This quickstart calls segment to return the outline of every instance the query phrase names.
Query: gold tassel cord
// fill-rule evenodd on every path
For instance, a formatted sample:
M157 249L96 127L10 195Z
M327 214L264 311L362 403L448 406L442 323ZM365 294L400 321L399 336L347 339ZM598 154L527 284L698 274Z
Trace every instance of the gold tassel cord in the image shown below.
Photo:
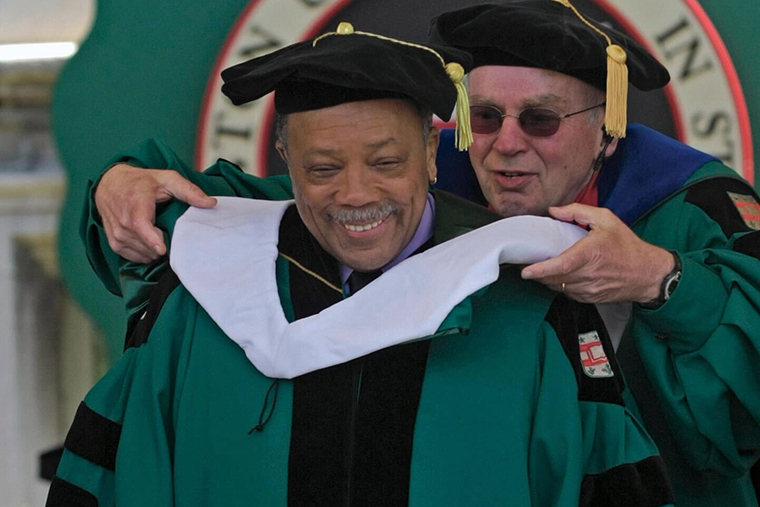
M628 70L626 64L626 53L619 45L611 45L607 47L607 106L605 110L605 126L607 133L615 137L623 138L626 134L627 114Z
M455 142L456 146L459 151L466 151L472 145L473 141L470 119L469 101L466 89L463 82L465 73L463 67L454 61L445 66L446 71L455 86L457 95Z
M327 280L323 277L312 271L307 268L291 257L281 252L280 251L279 255L296 266L298 268L310 275L319 281L323 283L331 289L338 292L342 294L343 293L342 289L333 284Z
M360 31L355 31L352 25L347 22L341 22L335 32L328 32L314 39L312 46L315 47L318 41L330 36L337 35L353 35L351 34L370 36L378 39L396 43L407 46L427 51L436 56L444 67L446 66L444 59L438 52L426 46L405 41L399 40L373 33Z
M341 22L335 32L328 32L314 39L313 47L323 38L335 35L350 35L355 34L368 36L414 48L428 51L439 59L449 77L454 84L457 92L455 142L459 151L465 151L473 144L473 137L470 122L469 100L463 81L465 73L463 68L459 63L451 62L447 64L441 55L433 49L423 45L395 39L377 34L355 30L349 22Z
M455 140L458 151L467 151L473 143L473 137L470 120L470 111L467 91L463 83L459 83L454 86L456 86L458 95L456 119Z
M583 15L567 0L553 0L572 10L579 20L605 39L607 43L607 79L606 94L605 127L606 132L612 136L621 138L626 136L627 116L628 70L626 65L627 55L622 47L612 42L608 35L585 19Z

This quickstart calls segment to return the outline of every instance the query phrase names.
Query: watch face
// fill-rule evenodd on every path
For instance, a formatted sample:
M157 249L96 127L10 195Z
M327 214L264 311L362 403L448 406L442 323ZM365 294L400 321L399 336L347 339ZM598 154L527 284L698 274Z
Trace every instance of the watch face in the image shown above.
M667 276L665 283L664 290L664 300L667 301L671 296L675 290L680 280L682 274L680 270Z
M629 89L628 122L639 122L718 157L750 181L753 177L753 155L748 114L736 73L727 52L716 31L696 0L577 0L573 3L586 14L634 37L667 67L672 77L671 83L664 89L645 93ZM285 10L281 0L253 0L241 14L222 49L206 91L197 138L196 167L206 167L219 158L225 158L238 164L247 172L262 176L283 173L287 169L275 150L274 113L271 95L244 106L234 106L221 94L219 72L226 67L334 29L340 21L348 21L361 30L376 32L411 41L426 41L430 18L443 12L480 3L484 0L293 0Z

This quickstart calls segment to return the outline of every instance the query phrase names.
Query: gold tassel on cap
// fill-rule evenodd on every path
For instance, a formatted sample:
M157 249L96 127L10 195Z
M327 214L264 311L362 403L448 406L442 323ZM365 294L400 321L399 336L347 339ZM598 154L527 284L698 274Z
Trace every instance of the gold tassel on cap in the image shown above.
M605 129L608 134L614 137L622 138L626 136L627 116L628 70L626 64L627 55L622 47L613 43L607 34L590 23L583 16L568 0L553 0L571 9L580 20L590 28L605 38L607 44L607 75L605 121Z
M618 45L612 44L607 47L607 87L606 94L607 105L605 113L605 126L607 133L615 137L623 138L626 134L627 114L628 70L625 62L627 57L625 51Z
M315 38L312 45L316 46L317 42L326 37L336 35L364 35L395 43L428 51L436 56L441 62L447 74L455 86L457 93L456 116L455 143L459 151L466 151L473 144L473 137L470 122L470 112L468 95L463 82L465 74L464 68L457 62L446 63L441 55L433 49L426 46L395 39L377 34L355 30L349 22L340 22L335 32L329 32Z
M451 62L445 65L445 69L449 77L456 86L457 94L455 141L456 146L459 151L465 151L473 144L473 138L470 121L469 99L463 81L465 74L463 67L459 63Z

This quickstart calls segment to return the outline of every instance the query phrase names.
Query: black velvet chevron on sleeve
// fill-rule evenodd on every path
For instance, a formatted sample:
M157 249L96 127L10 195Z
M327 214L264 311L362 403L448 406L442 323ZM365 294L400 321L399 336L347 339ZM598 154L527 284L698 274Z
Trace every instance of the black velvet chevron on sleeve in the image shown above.
M64 444L65 449L91 462L111 471L115 470L117 453L121 434L122 426L95 412L82 402L79 407Z
M610 506L625 507L656 507L674 503L674 499L663 460L658 456L652 456L643 460L618 466L598 474L588 475L582 481L579 507L606 507Z
M625 405L622 396L624 384L621 370L616 360L613 346L608 333L602 319L594 305L576 302L563 295L557 295L546 317L546 321L552 326L574 370L578 386L578 399L582 401L589 401ZM609 377L589 377L584 371L581 355L579 338L581 334L587 333L597 331L613 374Z
M52 481L45 507L98 507L98 501L96 497L89 492L79 487L56 476Z
M752 230L741 216L735 204L729 196L729 192L758 200L756 193L748 184L738 179L726 177L705 180L697 183L688 189L685 200L701 209L720 226L727 239L738 232L751 232Z
M58 468L64 449L65 448L61 445L44 452L39 455L39 478L51 482Z
M157 319L161 309L171 293L179 286L180 282L176 274L169 268L161 277L152 291L147 305L144 311L134 314L128 324L127 332L124 349L125 351L132 347L138 347L147 342L150 333Z
M733 245L733 250L740 253L759 259L760 259L760 231L744 235L736 240Z

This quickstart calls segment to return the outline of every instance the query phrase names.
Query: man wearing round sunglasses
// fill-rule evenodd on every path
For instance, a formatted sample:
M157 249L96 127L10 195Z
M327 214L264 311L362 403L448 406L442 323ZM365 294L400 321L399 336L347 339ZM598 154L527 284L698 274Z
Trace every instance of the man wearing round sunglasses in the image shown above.
M468 76L474 141L468 157L489 205L501 215L546 214L590 228L590 235L556 258L524 268L523 277L537 280L582 301L602 303L630 302L627 313L613 312L625 328L617 353L643 421L660 448L671 475L677 506L757 506L749 471L760 455L760 322L760 205L752 187L714 157L701 153L641 125L620 126L618 114L626 112L621 100L621 65L627 66L627 81L643 91L660 88L670 80L666 70L635 41L580 14L567 0L518 0L499 5L481 5L446 13L433 20L431 40L471 52L475 66ZM439 164L440 176L447 169Z
M499 131L505 118L510 117L516 118L522 131L529 135L537 137L546 137L554 135L558 130L562 119L602 107L607 103L604 102L570 113L560 115L551 109L543 108L528 108L515 115L504 113L495 106L489 105L474 105L470 106L472 128L479 134L493 134Z
M492 86L492 82L514 81L514 71L501 66L479 68L470 78L470 87L473 103L471 107L471 122L475 143L471 158L483 191L492 207L505 217L526 214L545 214L548 207L559 203L566 204L573 202L603 163L604 152L593 143L578 143L578 139L593 139L601 136L602 108L606 102L561 114L551 108L568 109L567 99L548 91L554 86L547 87L547 93L535 96L530 90L527 103L534 102L542 107L527 107L513 114L503 112L495 103L509 102L519 105L522 101L510 86L505 88ZM581 88L564 75L550 76L558 81L567 81L565 89ZM542 78L541 71L527 69L517 77L527 76ZM607 153L614 150L612 137L605 137L602 145L607 148ZM499 99L497 90L504 90L507 100ZM590 94L581 94L583 101ZM557 135L564 122L563 132ZM587 112L585 119L579 116Z
M644 91L662 87L670 80L666 70L635 41L604 26L579 17L566 0L516 0L498 6L482 5L444 14L434 21L432 39L473 53L476 68L468 75L474 143L465 159L451 149L438 157L441 180L448 164L464 174L470 161L489 205L501 215L546 214L591 228L589 236L556 258L524 268L523 274L583 302L624 303L628 313L612 313L622 334L618 354L645 425L659 445L672 477L678 504L692 506L757 506L748 471L757 460L760 445L760 378L756 373L760 358L760 266L760 206L753 189L719 161L639 125L609 125L610 113L625 112L618 93L610 103L607 84L608 65L618 77L621 64L612 46L624 47L627 81ZM135 260L149 260L165 253L162 234L150 224L155 201L175 197L206 208L214 201L174 171L148 171L121 165L106 173L92 199L98 208L112 249ZM169 167L173 160L156 151L153 157L120 156L114 160L144 167ZM94 205L87 221L100 227ZM143 188L138 199L133 189Z

